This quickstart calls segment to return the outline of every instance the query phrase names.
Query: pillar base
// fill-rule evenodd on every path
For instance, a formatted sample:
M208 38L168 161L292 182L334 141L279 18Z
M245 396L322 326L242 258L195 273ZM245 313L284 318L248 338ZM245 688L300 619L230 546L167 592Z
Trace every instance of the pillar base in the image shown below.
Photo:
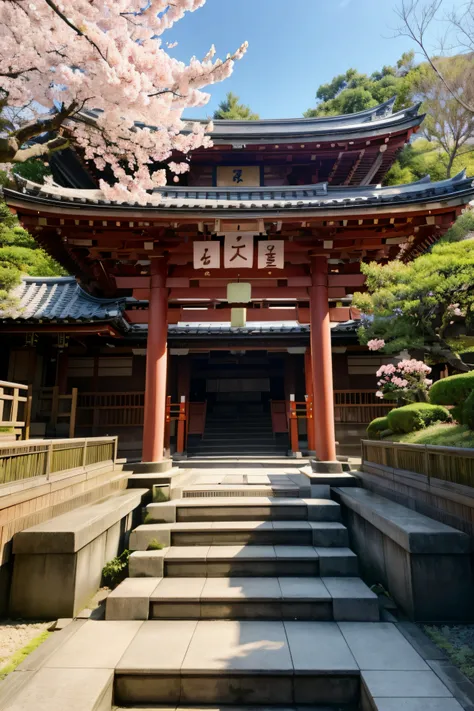
M133 469L134 473L139 474L159 474L167 472L173 467L173 463L171 459L165 459L158 462L140 462L133 465Z
M341 462L335 461L320 461L313 459L311 462L311 469L313 473L318 474L341 474L343 471L343 467Z

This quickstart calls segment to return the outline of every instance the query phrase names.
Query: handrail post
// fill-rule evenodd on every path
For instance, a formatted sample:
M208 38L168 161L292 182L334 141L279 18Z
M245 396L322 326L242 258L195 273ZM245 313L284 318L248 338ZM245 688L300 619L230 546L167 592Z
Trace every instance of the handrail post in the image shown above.
M308 449L311 453L315 451L315 443L313 419L313 397L311 393L305 396L306 404L306 413L307 429Z
M47 446L46 456L45 469L45 475L47 480L49 480L51 471L51 464L53 448L53 443L54 442L50 441Z
M114 460L113 458L114 464L114 470L118 457L118 436L115 436L114 439L114 456L113 454Z
M25 424L23 432L23 439L27 441L30 437L31 419L32 412L33 390L33 386L28 384L27 399L25 405L25 414L24 416Z
M164 445L165 457L169 457L170 449L170 432L171 426L170 428L171 418L171 396L166 396L165 421Z
M185 396L181 396L181 400L179 406L179 413L177 427L177 433L176 454L183 454L184 450L185 433L186 415L186 400Z
M291 451L295 456L299 450L298 425L296 408L295 395L291 394L290 397L290 435Z
M72 388L71 402L70 411L69 436L70 438L74 438L75 431L76 415L78 388Z
M85 438L83 447L82 466L85 470L85 468L87 464L87 445L88 441L87 438Z

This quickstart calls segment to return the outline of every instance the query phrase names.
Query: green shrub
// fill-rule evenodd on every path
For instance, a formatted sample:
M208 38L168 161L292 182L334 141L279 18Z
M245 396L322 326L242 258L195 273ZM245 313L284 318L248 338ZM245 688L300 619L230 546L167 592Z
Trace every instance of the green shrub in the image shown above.
M388 417L380 417L375 419L367 426L367 434L370 439L380 439L382 431L389 429Z
M388 421L390 429L396 433L408 433L425 428L427 426L440 421L442 422L450 420L450 413L446 408L436 405L432 405L428 403L412 403L410 404L393 410L388 413Z
M447 377L436 382L431 386L429 393L430 402L436 405L459 405L463 403L474 389L474 371L460 374Z
M165 546L161 543L155 538L151 540L150 540L147 547L147 550L162 550Z
M470 430L474 430L474 389L464 403L462 410L462 423L468 426Z
M102 571L102 577L104 584L113 589L127 577L128 573L128 565L130 554L130 550L124 550L120 555L107 562Z
M459 423L462 423L463 419L463 404L462 404L454 406L450 409L450 413L453 420Z

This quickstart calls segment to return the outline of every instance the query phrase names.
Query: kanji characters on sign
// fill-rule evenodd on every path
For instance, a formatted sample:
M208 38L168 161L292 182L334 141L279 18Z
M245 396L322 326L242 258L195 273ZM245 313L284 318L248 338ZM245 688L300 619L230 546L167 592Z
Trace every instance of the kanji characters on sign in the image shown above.
M253 265L254 251L254 237L247 235L226 235L224 245L224 268L251 268Z
M216 241L199 241L193 243L193 263L194 269L216 269L220 268L220 244Z
M258 269L268 269L273 268L280 269L284 269L284 240L271 241L263 240L258 242Z

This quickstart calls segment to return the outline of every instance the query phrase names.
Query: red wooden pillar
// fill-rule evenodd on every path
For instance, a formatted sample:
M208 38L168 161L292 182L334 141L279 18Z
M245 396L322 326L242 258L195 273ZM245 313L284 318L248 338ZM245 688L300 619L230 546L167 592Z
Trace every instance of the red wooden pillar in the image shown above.
M312 285L309 289L310 297L311 358L312 366L314 398L313 407L313 415L315 446L318 459L322 461L336 461L335 429L334 418L331 337L328 300L328 284L327 261L326 257L311 257L311 269Z
M142 462L161 462L164 457L166 414L167 358L167 323L168 291L166 287L167 265L165 258L151 260L151 270L146 368L143 443Z
M313 373L312 368L311 349L307 347L304 357L305 379L305 388L307 399L307 425L308 449L311 453L315 451L315 436L313 410L314 404Z

